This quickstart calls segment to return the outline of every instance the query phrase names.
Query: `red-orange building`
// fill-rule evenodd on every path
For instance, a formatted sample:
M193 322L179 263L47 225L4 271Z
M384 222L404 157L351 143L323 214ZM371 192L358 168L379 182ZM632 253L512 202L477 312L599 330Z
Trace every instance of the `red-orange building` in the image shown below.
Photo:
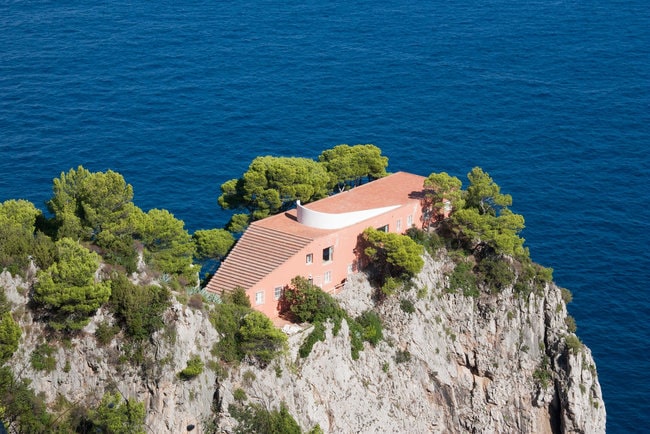
M219 294L230 291L239 286L245 289L254 308L273 318L278 317L278 302L284 287L297 275L307 278L327 292L337 292L350 274L357 271L357 255L355 251L359 234L368 227L401 233L412 226L422 227L422 202L424 177L403 172L399 172L355 188L303 206L298 203L296 209L254 222L250 225L207 285L206 289Z

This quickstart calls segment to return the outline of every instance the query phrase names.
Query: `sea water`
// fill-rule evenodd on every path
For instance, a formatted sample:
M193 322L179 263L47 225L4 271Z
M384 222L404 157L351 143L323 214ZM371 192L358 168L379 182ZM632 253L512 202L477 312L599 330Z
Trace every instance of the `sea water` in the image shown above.
M117 1L96 4L60 1L0 1L0 200L26 198L42 208L51 195L52 179L80 164L92 171L117 170L134 186L136 204L144 209L165 208L184 221L189 231L223 226L230 216L216 205L220 184L241 175L256 155L317 157L321 151L339 144L374 143L389 157L389 171L405 170L423 175L443 171L464 179L473 166L481 166L515 200L511 209L527 218L523 236L534 260L554 269L555 281L575 294L569 311L577 320L579 336L594 352L607 410L609 433L641 432L650 425L647 397L650 392L649 260L650 81L650 9L645 1L507 1L503 0L342 2L290 1Z

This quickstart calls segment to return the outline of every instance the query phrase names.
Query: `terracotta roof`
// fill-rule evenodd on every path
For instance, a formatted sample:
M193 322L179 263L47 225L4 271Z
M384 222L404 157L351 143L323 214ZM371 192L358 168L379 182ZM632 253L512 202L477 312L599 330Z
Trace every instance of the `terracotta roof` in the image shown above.
M217 271L206 287L209 291L219 292L231 290L238 286L246 289L251 287L265 276L283 263L309 243L311 239L287 233L282 233L262 226L254 222L247 229Z
M209 290L219 293L224 290L229 291L238 286L248 289L290 258L313 240L329 233L337 231L337 229L322 229L312 228L298 223L295 209L254 222L248 228L224 261L206 287ZM422 193L424 177L403 172L393 174L344 192L305 205L307 208L326 213L339 213L364 210L394 205L403 205L414 199L419 199Z

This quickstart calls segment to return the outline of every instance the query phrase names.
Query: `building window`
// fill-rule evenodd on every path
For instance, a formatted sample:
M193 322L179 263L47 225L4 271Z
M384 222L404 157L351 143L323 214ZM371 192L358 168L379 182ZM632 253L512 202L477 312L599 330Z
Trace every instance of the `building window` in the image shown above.
M414 216L410 215L408 216L407 217L407 226L410 228L413 224L413 217Z
M255 301L256 305L259 305L264 304L264 291L257 291L255 295Z
M389 231L389 225L385 225L383 226L378 228L377 230L380 231L388 233Z
M402 228L402 220L400 219L398 219L396 223L396 230L398 233L401 232Z
M331 246L324 249L323 248L323 253L322 258L324 262L328 262L333 260L333 246Z
M331 271L326 271L324 275L324 284L327 284L331 282Z
M313 262L313 255L314 254L310 253L306 255L306 264L312 264Z
M283 291L283 287L281 286L277 286L279 287L275 287L274 292L274 296L275 300L279 300L281 298Z

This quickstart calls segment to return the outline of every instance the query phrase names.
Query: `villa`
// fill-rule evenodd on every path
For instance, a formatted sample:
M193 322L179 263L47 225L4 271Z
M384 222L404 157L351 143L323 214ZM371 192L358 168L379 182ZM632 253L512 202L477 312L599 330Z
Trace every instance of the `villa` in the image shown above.
M242 286L250 297L252 306L272 318L278 318L278 303L284 288L296 276L303 276L327 292L334 293L340 290L349 275L362 268L356 248L358 237L366 228L371 227L389 232L402 233L411 226L422 226L422 206L424 177L404 172L398 172L352 189L303 206L298 201L296 209L251 223L210 281L205 289L220 294Z

